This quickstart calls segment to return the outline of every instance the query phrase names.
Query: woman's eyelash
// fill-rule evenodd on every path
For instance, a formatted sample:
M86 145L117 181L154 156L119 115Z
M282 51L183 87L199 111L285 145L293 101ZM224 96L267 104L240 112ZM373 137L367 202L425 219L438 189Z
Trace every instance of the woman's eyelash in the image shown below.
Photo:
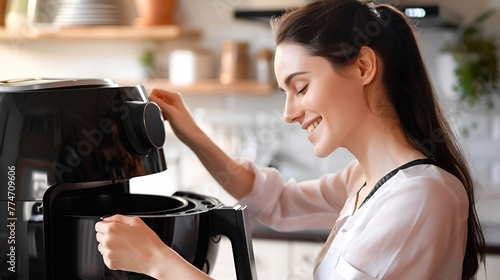
M308 85L305 86L300 90L295 94L298 95L299 95L303 93L308 87Z

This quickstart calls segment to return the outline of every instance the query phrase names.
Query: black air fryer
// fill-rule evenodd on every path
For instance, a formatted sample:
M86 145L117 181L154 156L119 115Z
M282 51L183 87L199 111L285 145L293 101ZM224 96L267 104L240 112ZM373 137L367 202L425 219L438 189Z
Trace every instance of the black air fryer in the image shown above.
M217 199L193 193L178 192L171 196L161 196L134 194L129 193L129 180L134 177L157 173L167 169L162 148L165 138L164 124L159 107L148 99L142 86L122 87L107 79L35 79L0 81L0 279L32 280L43 279L65 280L72 279L153 279L145 275L107 269L97 248L94 225L102 217L115 214L139 216L153 229L166 244L199 269L207 273L212 271L221 234L231 239L236 270L237 279L256 279L251 241L245 230L245 206L226 207Z

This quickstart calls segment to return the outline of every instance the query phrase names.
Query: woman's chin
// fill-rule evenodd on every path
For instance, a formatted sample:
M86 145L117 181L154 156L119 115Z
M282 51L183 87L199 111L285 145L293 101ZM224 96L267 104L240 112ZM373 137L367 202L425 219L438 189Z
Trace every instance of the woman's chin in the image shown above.
M332 151L330 152L325 151L325 150L318 147L314 147L314 154L319 158L324 158L328 156L332 153Z
M321 143L317 143L316 145L315 143L313 150L314 150L314 154L319 158L325 158L329 156L331 154L337 149L340 147L337 145L331 145L331 144L326 146L322 145L319 144Z

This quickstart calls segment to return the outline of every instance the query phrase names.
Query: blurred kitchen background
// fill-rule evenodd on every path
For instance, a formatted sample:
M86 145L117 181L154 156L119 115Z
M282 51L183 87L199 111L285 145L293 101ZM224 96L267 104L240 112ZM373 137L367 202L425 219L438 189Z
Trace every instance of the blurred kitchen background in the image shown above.
M216 143L232 156L251 159L261 166L277 167L286 179L306 180L316 178L327 172L335 172L354 158L343 148L324 159L316 158L303 130L297 125L285 124L282 120L285 96L277 89L272 68L274 44L268 21L270 16L301 5L304 0L74 0L0 0L0 33L0 80L35 77L111 78L120 84L143 84L147 90L162 88L182 92L195 118ZM480 186L478 193L478 209L488 242L487 277L483 271L479 279L500 279L500 168L500 90L493 70L477 77L481 98L473 99L475 106L460 101L460 94L474 95L455 85L468 79L455 74L455 68L461 65L448 50L465 49L462 45L454 48L464 26L471 26L480 15L488 14L477 26L482 30L485 61L493 61L497 70L500 50L500 13L490 9L500 9L500 0L401 0L388 2L403 8L413 18L425 61L439 97L456 130ZM326 237L327 232L308 232L280 234L252 224L259 279L311 279L314 259ZM227 204L234 204L234 200L221 189L204 169L190 150L177 140L166 123L167 139L164 147L168 168L166 172L132 180L133 192L171 195L177 190L189 190L217 197ZM231 256L222 247L214 276L218 279L235 279ZM161 14L147 15L147 1L165 6L152 8ZM475 53L475 61L484 57Z

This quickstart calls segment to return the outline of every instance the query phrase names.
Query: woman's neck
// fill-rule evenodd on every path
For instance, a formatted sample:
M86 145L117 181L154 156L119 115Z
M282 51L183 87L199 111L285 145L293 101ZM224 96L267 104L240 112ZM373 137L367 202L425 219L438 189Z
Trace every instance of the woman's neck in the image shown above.
M368 188L374 187L375 183L389 172L406 163L416 159L426 158L427 157L414 148L407 140L396 118L391 118L372 115L357 132L355 136L349 139L352 139L346 147L358 160L365 174L365 178Z

